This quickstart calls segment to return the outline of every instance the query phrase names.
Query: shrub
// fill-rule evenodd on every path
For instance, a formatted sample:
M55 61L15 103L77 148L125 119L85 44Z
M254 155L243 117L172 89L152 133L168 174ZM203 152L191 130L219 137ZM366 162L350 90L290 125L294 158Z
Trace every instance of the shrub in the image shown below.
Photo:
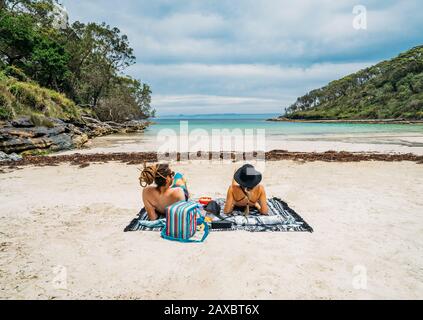
M34 121L38 124L48 126L52 125L46 117L53 117L65 120L79 120L84 110L75 105L75 103L67 98L63 95L55 91L43 88L34 83L18 81L14 78L6 76L3 72L0 72L0 107L1 105L0 116L3 119L9 119L17 115L34 115Z
M33 113L30 117L30 121L36 126L43 126L48 127L50 128L54 126L54 123L49 119L45 116L41 114L37 114Z
M13 77L20 81L27 82L31 81L30 80L26 74L20 69L14 66L9 66L5 68L4 73L6 76Z

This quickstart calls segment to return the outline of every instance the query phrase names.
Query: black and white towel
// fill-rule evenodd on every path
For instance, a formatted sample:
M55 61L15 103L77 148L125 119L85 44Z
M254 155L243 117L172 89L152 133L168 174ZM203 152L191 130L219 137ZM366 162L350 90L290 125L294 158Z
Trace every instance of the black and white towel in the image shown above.
M227 231L244 230L252 232L261 232L265 231L282 232L313 232L312 228L303 218L287 205L287 203L276 197L267 199L269 210L268 215L262 215L255 209L250 209L249 215L245 216L242 210L236 210L230 215L224 215L223 210L225 199L220 198L215 200L221 207L220 217L209 215L214 221L222 221L231 222L232 226L229 228L215 229L211 229L212 232L217 231ZM131 221L124 231L160 231L162 228L161 224L148 221L147 213L144 208L139 213L137 217Z

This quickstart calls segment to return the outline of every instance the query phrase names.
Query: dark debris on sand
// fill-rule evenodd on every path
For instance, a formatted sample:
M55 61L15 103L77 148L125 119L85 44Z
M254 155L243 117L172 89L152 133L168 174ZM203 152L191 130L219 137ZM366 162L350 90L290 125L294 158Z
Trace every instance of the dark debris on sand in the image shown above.
M155 162L159 160L173 159L178 161L202 159L203 160L217 160L221 159L232 160L233 162L247 160L257 160L257 153L250 154L230 152L210 153L201 153L201 152L186 154L158 154L154 152L139 152L135 153L116 153L104 154L100 153L92 154L80 154L45 156L24 156L22 160L18 161L1 162L0 165L0 173L5 172L1 168L18 169L24 166L32 165L35 166L56 166L63 163L67 163L83 168L87 167L93 163L106 163L111 161L125 163L131 165L138 165L147 162ZM391 154L369 153L358 153L329 151L321 153L313 152L291 152L283 150L273 150L265 153L265 157L266 161L270 161L291 160L301 162L311 162L316 161L335 162L383 161L388 162L409 161L423 165L423 156L411 154Z
M393 154L371 153L358 152L356 153L341 151L340 152L334 151L329 151L321 153L311 152L290 152L283 150L273 150L266 153L266 160L283 160L306 161L308 162L313 161L338 162L349 162L372 161L380 161L389 162L408 161L415 162L419 164L423 164L423 156L419 156L411 153L405 154Z

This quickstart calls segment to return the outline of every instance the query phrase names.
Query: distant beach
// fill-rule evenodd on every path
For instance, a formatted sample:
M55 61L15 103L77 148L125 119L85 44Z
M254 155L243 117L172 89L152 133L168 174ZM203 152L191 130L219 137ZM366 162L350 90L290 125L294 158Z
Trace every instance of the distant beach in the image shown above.
M314 123L340 123L363 124L410 124L423 125L423 120L415 120L393 119L339 119L335 120L323 119L318 120L318 119L314 120L306 119L292 119L281 117L274 118L270 118L266 121L281 122L291 122Z

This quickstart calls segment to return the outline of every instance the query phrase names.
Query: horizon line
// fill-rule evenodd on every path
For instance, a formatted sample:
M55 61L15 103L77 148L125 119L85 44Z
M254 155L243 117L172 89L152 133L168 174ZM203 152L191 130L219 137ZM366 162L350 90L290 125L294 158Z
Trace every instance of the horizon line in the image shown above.
M238 112L232 112L230 113L201 113L189 114L185 113L177 114L169 114L157 115L156 118L160 117L169 116L175 117L184 116L207 116L226 115L261 115L276 114L280 114L280 112L268 112L258 113Z

